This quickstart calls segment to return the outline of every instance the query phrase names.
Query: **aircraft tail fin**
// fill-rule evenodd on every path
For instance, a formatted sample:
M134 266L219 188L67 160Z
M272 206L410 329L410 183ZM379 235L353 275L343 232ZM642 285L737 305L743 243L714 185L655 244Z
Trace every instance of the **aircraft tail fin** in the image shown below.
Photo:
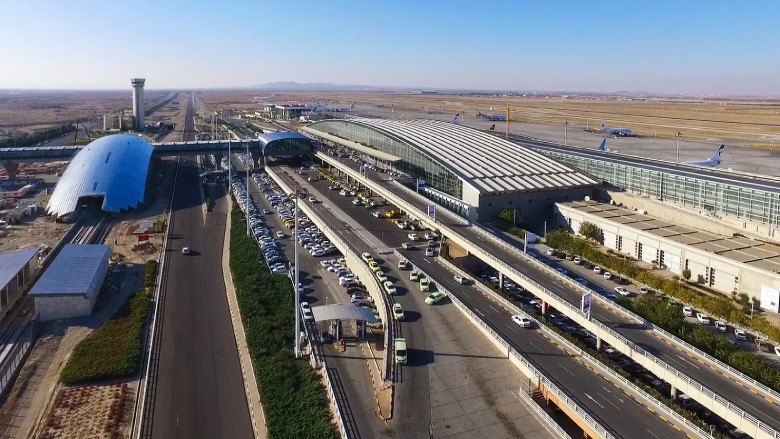
M712 162L715 164L719 164L721 163L725 145L721 145L718 149L713 155L710 160L710 162Z
M598 150L605 151L606 149L606 143L607 139L605 138L603 138L603 139L599 146L598 145Z

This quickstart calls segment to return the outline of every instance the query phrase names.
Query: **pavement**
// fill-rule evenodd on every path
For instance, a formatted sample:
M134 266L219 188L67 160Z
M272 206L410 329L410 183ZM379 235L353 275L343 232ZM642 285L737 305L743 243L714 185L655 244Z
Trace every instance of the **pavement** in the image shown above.
M183 157L180 164L178 180L174 190L173 217L170 225L168 275L164 287L164 307L158 317L158 324L162 325L161 345L157 376L149 379L156 379L156 391L153 408L152 437L169 438L204 438L227 437L245 438L254 436L244 385L244 381L223 278L222 261L225 228L229 206L224 191L216 198L215 210L203 221L199 191L192 189L199 186L197 162L191 157ZM191 255L181 255L181 249L185 245L192 249Z
M535 438L552 436L545 423L538 418L534 410L514 395L527 379L479 330L465 320L461 312L452 303L434 307L424 304L425 293L420 293L418 284L408 280L409 271L396 270L398 260L397 256L382 254L386 275L395 282L398 292L392 299L401 304L406 312L406 318L401 324L402 335L409 341L409 363L399 369L399 378L396 384L395 414L388 423L392 430L386 437L412 437L429 438L432 431L434 437ZM292 187L301 186L321 200L315 207L341 236L359 249L371 250L388 247L383 241L384 237L405 236L409 232L397 229L380 231L364 226L379 221L384 225L390 223L370 216L371 211L349 205L349 199L327 189L327 182L309 183L295 172L279 172Z

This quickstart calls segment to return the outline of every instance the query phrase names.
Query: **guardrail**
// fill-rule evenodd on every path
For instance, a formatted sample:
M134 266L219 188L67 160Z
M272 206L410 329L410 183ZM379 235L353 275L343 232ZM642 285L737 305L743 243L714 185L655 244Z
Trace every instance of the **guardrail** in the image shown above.
M0 366L0 395L5 395L9 389L8 385L12 383L12 379L18 371L19 368L33 346L38 336L40 320L40 314L36 313L26 324L26 325L14 342L13 347L4 355L2 363Z
M520 313L526 316L536 324L539 329L559 343L566 346L570 350L587 359L598 367L603 373L620 382L649 401L657 410L665 413L684 425L697 432L702 439L710 435L705 432L698 426L683 417L669 407L663 404L651 395L596 359L588 352L580 348L572 343L567 339L540 322L533 315L522 308L516 305L479 281L475 281L475 286L484 294L500 304L503 307L513 313ZM436 261L450 270L458 273L464 276L470 277L470 275L459 268L446 259L441 257L437 257Z
M695 399L697 399L695 393L705 396L726 410L718 414L742 430L755 437L759 431L764 433L764 437L780 438L780 433L708 388L672 367L607 326L596 320L590 320L576 307L511 266L475 244L469 242L448 226L433 220L419 213L419 209L400 197L375 183L364 179L354 170L325 154L318 152L317 156L337 167L352 177L362 181L364 185L379 193L403 210L412 212L451 238L457 237L464 245L473 247L479 250L484 258L491 262L502 271L512 277L528 289L533 289L550 298L545 300L560 310L568 309L568 316L584 327L593 326L596 333L602 333L612 338L608 342L619 350L627 350L621 348L621 344L628 348L628 353L635 352L645 357L649 361L641 362L644 367L648 362L656 365L667 373L654 372L662 378ZM513 250L529 261L542 265L539 261L529 258L514 247ZM501 242L489 233L484 235L494 237L493 241L505 246L509 245ZM674 377L677 381L671 382L669 376ZM718 407L710 406L710 408L718 411ZM736 416L727 416L727 411ZM750 426L743 424L742 420L746 421Z

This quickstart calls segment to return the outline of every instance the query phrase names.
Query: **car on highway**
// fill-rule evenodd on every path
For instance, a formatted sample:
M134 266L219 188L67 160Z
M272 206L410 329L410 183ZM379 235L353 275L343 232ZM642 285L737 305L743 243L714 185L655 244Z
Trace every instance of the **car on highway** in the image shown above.
M397 291L392 281L384 281L383 286L388 295L394 295Z
M413 249L414 247L412 244L405 242L403 243L402 244L402 248L408 250Z
M430 279L426 277L422 277L419 282L420 282L420 290L423 292L428 292L430 288L431 284L431 283Z
M445 294L441 292L434 292L427 296L425 300L425 303L431 305L437 303L442 300L445 296Z
M316 199L314 196L310 196L308 199L309 202L312 203L316 203L317 200Z
M616 287L615 286L614 291L623 296L627 296L626 297L631 295L630 291L624 287Z
M191 252L189 247L183 247L182 250L182 255L189 255L190 253Z
M726 326L725 322L721 321L717 320L719 321L715 321L714 326L717 331L724 333L727 331L727 324Z
M420 274L416 271L412 271L410 274L410 281L419 281L420 277Z
M407 344L406 339L402 338L396 338L394 341L395 361L399 364L407 364Z
M380 271L381 270L381 266L376 262L374 261L372 261L368 263L369 269L374 272Z
M375 211L371 213L372 216L376 218L381 218L381 213L377 211Z
M682 312L684 316L688 317L692 317L693 315L693 309L689 306L685 306L682 308Z
M304 301L300 303L300 307L301 309L302 315L305 321L310 321L308 322L314 321L314 317L311 309L309 303Z
M434 249L429 247L430 248L426 248L425 252L425 256L428 257L433 257L434 255Z
M697 313L696 316L697 319L701 324L708 325L711 323L709 316L703 313Z
M747 335L745 331L741 329L735 328L734 331L735 338L738 340L747 341L748 339Z
M398 320L404 320L405 314L404 310L402 308L401 304L397 303L395 303L392 308L392 312L395 319Z
M546 255L550 256L554 256L557 254L557 250L556 250L552 248L548 248L545 252Z
M523 328L530 328L532 324L532 322L528 317L521 315L511 315L511 320L518 325Z
M470 284L472 281L472 280L465 276L459 275L454 275L454 280L458 283L464 285Z
M409 239L412 241L416 241L420 239L418 234L416 233L411 233L407 235L408 239Z
M373 259L372 254L365 252L361 254L361 258L364 262L369 263L374 260Z

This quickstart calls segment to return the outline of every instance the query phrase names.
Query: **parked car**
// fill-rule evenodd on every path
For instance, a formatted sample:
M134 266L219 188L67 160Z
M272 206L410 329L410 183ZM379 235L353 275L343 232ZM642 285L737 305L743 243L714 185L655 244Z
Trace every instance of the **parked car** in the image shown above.
M735 328L734 331L735 338L738 340L747 341L748 339L746 332L744 330Z
M390 295L394 295L395 294L397 290L392 281L386 281L382 284L386 292Z
M708 316L705 314L701 313L697 313L696 316L698 320L701 324L708 325L711 323L709 316Z
M361 258L364 262L368 263L374 260L371 254L366 252L361 254Z
M602 268L599 266L594 266L593 269L594 272L598 274L601 274L602 272Z
M403 243L402 244L402 248L408 250L413 249L414 247L412 244L405 242Z
M552 248L550 248L546 250L545 254L551 256L555 256L557 252L557 250Z
M612 278L612 274L608 271L603 273L603 277L607 280L610 280Z
M426 277L424 277L420 279L420 290L423 292L428 292L430 288L430 280Z
M582 259L578 256L576 256L573 258L573 262L578 265L580 265L582 263Z
M724 321L715 321L714 325L716 330L724 333L727 331L727 327Z
M412 271L410 274L410 281L419 281L420 277L420 276L419 272L415 271Z
M624 287L616 287L615 286L614 291L623 296L630 296L631 292Z
M425 256L429 257L433 257L434 255L434 249L429 247L430 248L426 248L425 252Z
M684 316L689 317L693 316L693 309L689 306L685 306L682 308L682 312Z

